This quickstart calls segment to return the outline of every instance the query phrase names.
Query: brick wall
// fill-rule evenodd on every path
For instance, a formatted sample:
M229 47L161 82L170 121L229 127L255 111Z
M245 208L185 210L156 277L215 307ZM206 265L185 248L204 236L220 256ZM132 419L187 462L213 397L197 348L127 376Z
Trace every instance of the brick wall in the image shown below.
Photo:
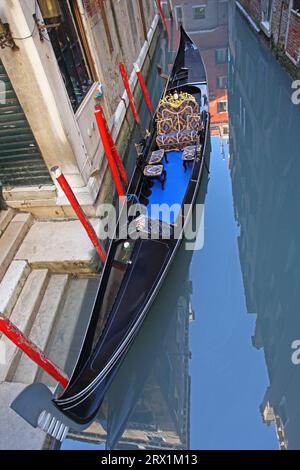
M262 17L262 0L239 0L240 4L243 6L253 19L256 23L260 24Z
M292 10L290 17L288 37L287 38L286 50L291 57L292 57L297 63L299 59L300 43L300 16L295 13Z
M271 26L270 24L272 44L276 48L281 49L283 53L286 52L286 58L292 58L293 62L298 64L300 57L300 16L289 9L289 0L273 0L272 5ZM239 0L240 3L245 9L254 21L258 24L262 21L263 15L263 8L266 0Z

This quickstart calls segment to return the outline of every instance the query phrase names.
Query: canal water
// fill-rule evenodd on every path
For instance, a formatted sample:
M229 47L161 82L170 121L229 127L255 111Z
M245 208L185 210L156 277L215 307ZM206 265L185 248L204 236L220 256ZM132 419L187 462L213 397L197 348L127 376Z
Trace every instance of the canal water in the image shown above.
M269 50L237 10L234 2L208 0L205 7L199 7L199 2L191 1L174 2L177 15L173 24L168 18L169 40L162 34L153 62L149 87L157 103L163 85L155 75L155 65L159 61L167 72L176 51L179 34L176 20L182 20L184 26L201 50L206 65L210 92L211 138L210 173L204 177L197 203L204 203L204 245L198 251L187 251L183 245L160 293L115 379L107 395L105 403L97 420L88 431L79 435L73 434L63 444L64 449L253 449L300 448L300 367L293 358L293 343L300 339L299 293L298 282L300 271L299 243L300 239L299 206L300 199L298 142L300 125L300 108L291 103L291 81ZM128 160L128 168L133 166L134 156ZM134 154L130 146L129 156Z

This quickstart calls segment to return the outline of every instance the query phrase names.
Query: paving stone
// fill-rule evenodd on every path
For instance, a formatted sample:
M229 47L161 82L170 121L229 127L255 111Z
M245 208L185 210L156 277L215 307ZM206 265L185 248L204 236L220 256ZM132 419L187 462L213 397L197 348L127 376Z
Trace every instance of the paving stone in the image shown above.
M72 273L93 271L92 261L93 253L93 246L80 222L76 221L56 221L52 222L46 221L38 221L33 224L16 255L14 259L25 260L34 268L47 268L54 272L67 272ZM95 228L99 223L99 219L92 219L91 222Z

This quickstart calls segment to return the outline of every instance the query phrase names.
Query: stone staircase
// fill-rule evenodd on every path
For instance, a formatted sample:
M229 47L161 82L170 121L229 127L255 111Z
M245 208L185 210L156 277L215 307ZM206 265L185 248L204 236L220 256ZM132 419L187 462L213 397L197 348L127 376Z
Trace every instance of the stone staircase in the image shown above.
M49 279L48 284L38 310L32 327L29 336L31 341L38 346L41 350L45 351L54 324L60 308L63 302L64 295L69 281L69 275L52 275ZM33 383L36 378L38 370L38 366L29 359L26 355L22 354L19 360L16 369L12 368L10 374L7 378L19 383Z
M11 209L0 212L0 312L10 318L13 323L56 364L69 376L75 365L93 305L100 277L95 272L95 257L92 245L78 221L74 220L62 221L37 221L29 214L16 212ZM5 351L5 362L0 354L0 450L41 449L47 447L46 435L41 431L32 427L10 409L10 404L26 385L38 381L55 388L57 383L36 365L9 340L0 333L0 352ZM98 220L91 220L95 228Z
M94 299L99 277L93 274L91 244L77 221L47 222L35 221L30 214L16 213L12 210L0 212L0 312L4 314L35 344L44 351L57 365L70 374L75 363ZM9 340L0 334L0 339L6 351L5 364L0 364L0 382L11 382L29 384L37 380L55 387L55 382L45 374ZM61 252L59 245L59 240L61 244Z
M0 230L1 234L0 243L0 280L2 279L7 269L14 257L19 247L30 227L32 223L32 217L30 214L22 213L14 215L13 211L9 209L8 211L1 211L1 215Z

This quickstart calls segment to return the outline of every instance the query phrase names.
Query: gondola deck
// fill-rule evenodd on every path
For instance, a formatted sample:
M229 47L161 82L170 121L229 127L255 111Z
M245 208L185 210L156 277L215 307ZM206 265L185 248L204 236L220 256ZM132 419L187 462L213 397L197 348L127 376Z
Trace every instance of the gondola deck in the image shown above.
M168 223L174 223L178 215L190 177L192 167L188 164L187 171L184 170L182 159L182 151L171 151L167 153L169 162L164 164L167 172L167 177L164 189L162 189L161 185L158 181L154 181L153 186L151 189L152 193L149 197L149 203L147 206L149 216L153 218L157 218ZM173 212L158 212L156 206L161 206L165 204L169 206L177 205Z

